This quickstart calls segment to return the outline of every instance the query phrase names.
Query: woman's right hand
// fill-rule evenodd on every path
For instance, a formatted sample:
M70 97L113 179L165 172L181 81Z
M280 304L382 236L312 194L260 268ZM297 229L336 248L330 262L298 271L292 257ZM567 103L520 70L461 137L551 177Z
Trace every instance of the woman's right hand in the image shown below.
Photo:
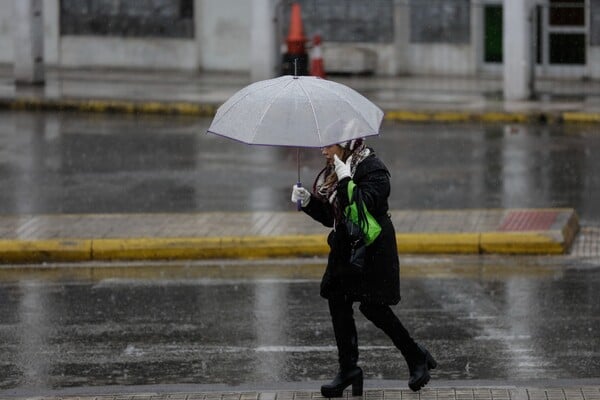
M311 195L309 191L303 187L299 187L296 183L296 185L294 185L292 190L291 201L296 204L299 200L300 202L302 207L306 207L308 205L310 201Z

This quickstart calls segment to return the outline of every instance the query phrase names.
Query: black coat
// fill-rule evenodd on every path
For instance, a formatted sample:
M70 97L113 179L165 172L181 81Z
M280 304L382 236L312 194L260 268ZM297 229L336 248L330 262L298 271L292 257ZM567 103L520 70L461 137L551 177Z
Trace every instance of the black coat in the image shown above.
M309 204L303 210L314 219L329 227L335 227L328 236L328 243L330 247L327 268L321 283L321 296L328 298L339 295L345 295L354 301L394 305L400 301L399 272L399 264L395 231L388 213L388 199L390 192L389 172L384 164L373 153L357 165L353 180L356 185L356 190L360 191L365 205L370 213L376 218L382 229L381 233L373 243L367 247L365 266L361 274L351 273L348 264L350 249L347 232L343 221L335 220L334 206L328 202L312 195ZM346 178L338 182L336 201L342 211L349 203L347 188L350 178Z

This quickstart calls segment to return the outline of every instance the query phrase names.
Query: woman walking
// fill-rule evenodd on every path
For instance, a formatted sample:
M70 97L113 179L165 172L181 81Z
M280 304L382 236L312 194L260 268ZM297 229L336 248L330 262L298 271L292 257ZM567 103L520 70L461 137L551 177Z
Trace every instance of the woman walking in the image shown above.
M327 267L321 283L321 296L327 298L338 351L339 371L332 382L321 387L323 397L341 397L345 388L352 385L353 396L362 396L363 372L357 365L359 355L356 328L353 316L353 303L358 301L360 311L377 327L387 334L406 360L410 374L408 384L413 391L419 391L430 379L429 370L436 367L436 362L426 349L415 342L389 306L400 302L399 267L395 231L388 212L388 199L390 192L389 172L383 163L361 138L325 147L321 151L326 160L326 166L317 176L311 192L294 184L291 200L295 203L299 201L304 212L327 227L334 227L327 239L330 249ZM364 233L364 240L367 244L363 262L351 260L351 255L361 254L361 245L355 245L346 223L352 208L354 208L354 220Z

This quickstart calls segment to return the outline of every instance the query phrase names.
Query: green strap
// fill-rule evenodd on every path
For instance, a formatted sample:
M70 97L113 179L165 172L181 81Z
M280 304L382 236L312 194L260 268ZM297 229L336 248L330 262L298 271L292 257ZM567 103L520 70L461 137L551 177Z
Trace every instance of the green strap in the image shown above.
M363 203L364 213L367 220L365 226L361 227L365 236L365 241L367 246L374 242L381 232L381 227L374 217L369 213L365 205ZM354 193L356 185L351 179L348 184L348 196L350 204L345 208L346 215L351 221L360 226L358 218L358 212L357 205L354 201Z

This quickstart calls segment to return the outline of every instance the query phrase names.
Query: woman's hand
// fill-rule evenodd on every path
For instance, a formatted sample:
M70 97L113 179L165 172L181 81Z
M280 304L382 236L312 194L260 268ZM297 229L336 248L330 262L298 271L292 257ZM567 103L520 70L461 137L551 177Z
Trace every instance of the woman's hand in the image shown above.
M294 185L292 190L291 201L296 204L299 200L300 201L302 207L306 207L309 203L311 198L311 195L309 191L303 187L299 187L296 183L296 185Z
M350 164L351 166L352 155L349 156L345 163L339 159L338 155L334 155L334 164L336 173L339 181L347 177L351 177L351 171Z

